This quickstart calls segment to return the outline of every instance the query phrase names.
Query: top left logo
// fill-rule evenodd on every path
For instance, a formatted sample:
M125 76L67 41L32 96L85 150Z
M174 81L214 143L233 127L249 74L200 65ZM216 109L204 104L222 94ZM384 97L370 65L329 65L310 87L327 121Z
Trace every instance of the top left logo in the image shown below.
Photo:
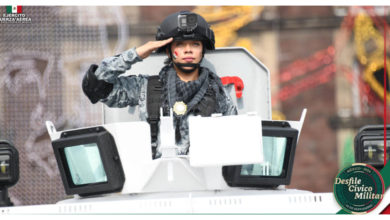
M24 15L22 6L5 6L6 11L7 12L2 14L2 17L0 17L0 23L31 23L32 19L25 14Z

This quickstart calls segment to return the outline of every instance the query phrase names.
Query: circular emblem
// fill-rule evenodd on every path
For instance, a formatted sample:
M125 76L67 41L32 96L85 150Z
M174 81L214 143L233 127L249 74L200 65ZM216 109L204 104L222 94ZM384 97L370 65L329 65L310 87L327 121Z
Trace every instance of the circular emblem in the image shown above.
M356 163L351 166L344 169L339 173L335 179L333 190L335 198L341 207L346 211L350 213L360 214L367 213L373 210L378 206L382 199L385 187L381 174L377 170L371 166L367 164L360 163Z
M177 114L175 115L184 115L186 113L187 109L187 105L182 101L178 102L176 102L173 107L173 111Z

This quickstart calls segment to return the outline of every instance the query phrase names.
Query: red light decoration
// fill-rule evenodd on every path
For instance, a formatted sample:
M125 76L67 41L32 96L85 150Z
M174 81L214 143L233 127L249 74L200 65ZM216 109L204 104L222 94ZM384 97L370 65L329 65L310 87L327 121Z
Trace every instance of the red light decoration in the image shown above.
M285 86L280 89L279 92L276 97L280 100L284 101L290 98L294 97L307 90L328 82L334 77L335 69L336 71L335 64L331 64L316 72L315 72L301 80L290 85Z
M324 65L327 65L332 63L334 58L335 52L335 50L333 46L329 46L329 47L323 50L316 52L315 54L308 58L300 60L295 61L291 64L286 67L281 71L280 78L280 83L288 82L289 81L297 77L303 76L309 72L313 71Z

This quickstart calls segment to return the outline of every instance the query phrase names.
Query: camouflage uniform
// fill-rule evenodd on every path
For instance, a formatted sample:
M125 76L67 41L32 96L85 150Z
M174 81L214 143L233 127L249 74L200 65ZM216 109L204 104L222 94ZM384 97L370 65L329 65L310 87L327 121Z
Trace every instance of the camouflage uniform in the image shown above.
M132 65L142 60L135 51L135 47L116 56L104 59L95 72L96 77L100 80L103 80L114 85L112 91L106 98L99 100L110 107L122 107L139 105L140 116L140 120L145 121L148 117L146 105L147 101L147 91L148 75L141 75L135 76L135 75L119 77L118 76L124 73L131 68ZM215 113L221 113L224 115L232 115L237 114L237 110L231 99L225 89L223 89L223 94L216 98L220 107L219 112ZM189 146L188 127L188 121L186 116L186 119L181 121L180 128L181 139L175 143L179 146L178 154L186 154ZM157 152L157 157L160 155Z

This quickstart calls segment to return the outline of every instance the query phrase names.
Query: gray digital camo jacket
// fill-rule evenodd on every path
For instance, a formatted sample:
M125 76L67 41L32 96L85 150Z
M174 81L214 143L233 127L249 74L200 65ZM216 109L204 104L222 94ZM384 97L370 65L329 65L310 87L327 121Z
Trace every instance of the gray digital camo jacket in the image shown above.
M139 105L140 116L140 120L145 121L148 117L146 105L148 75L118 77L122 74L129 70L134 63L142 61L142 60L135 51L135 47L131 49L113 57L105 58L96 70L95 74L99 80L103 80L113 84L113 91L104 99L99 100L110 107L117 107L121 108L123 107ZM180 128L181 139L176 143L179 148L178 150L178 154L186 154L190 144L188 134L188 121L183 119ZM223 98L217 98L217 100L225 100L218 104L221 108L221 112L216 112L225 115L233 115L237 114L237 110L225 88L224 90ZM160 153L159 149L157 149L157 157L159 157Z

